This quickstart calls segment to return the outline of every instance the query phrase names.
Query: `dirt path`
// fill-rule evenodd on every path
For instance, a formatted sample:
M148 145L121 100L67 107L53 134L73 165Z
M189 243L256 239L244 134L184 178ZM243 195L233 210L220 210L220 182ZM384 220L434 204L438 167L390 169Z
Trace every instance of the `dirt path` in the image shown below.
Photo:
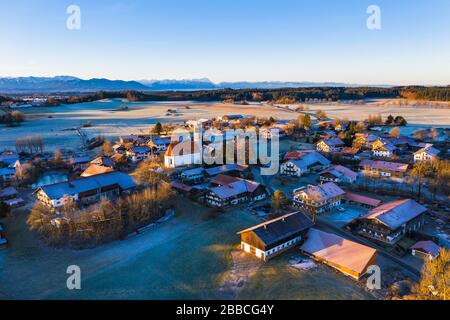
M261 260L254 258L240 250L235 250L231 252L233 264L230 271L225 275L223 281L222 285L218 288L218 294L219 298L228 300L233 299L237 299L240 292L251 277L257 273L263 263Z

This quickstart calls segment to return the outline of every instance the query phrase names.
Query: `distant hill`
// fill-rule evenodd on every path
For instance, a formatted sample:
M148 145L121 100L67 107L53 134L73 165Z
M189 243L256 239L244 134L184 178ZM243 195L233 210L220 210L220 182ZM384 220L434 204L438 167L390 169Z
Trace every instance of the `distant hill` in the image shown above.
M41 93L88 92L107 91L111 92L132 90L144 92L147 91L186 91L209 90L232 89L268 89L291 88L344 87L348 88L367 87L364 85L330 82L283 82L277 81L255 82L227 82L215 83L206 78L200 79L172 80L152 80L130 81L102 79L95 78L86 80L70 76L58 76L54 77L28 77L6 78L0 78L0 93ZM387 85L378 85L377 88L387 88L392 87Z
M7 78L0 78L0 93L36 93L59 92L81 92L110 91L137 90L144 91L150 89L139 82L133 81L112 80L104 79L93 79L85 80L69 76L58 76L56 77L29 77Z

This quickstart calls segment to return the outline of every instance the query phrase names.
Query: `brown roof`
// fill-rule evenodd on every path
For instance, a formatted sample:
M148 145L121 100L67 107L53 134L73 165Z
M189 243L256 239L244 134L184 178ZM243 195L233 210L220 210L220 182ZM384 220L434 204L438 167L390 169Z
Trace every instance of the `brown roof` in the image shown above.
M219 185L228 185L232 183L240 180L239 178L222 174L220 174L218 175L212 179L211 178L211 183L213 183Z
M300 249L318 258L330 263L339 268L345 268L360 274L364 273L368 265L368 264L376 253L376 249L345 239L334 234L328 233L312 228L308 232L307 239Z
M374 207L380 206L379 205L383 202L380 200L376 199L361 195L347 192L346 195L346 197L348 200L360 203Z
M80 175L83 177L87 177L91 176L105 173L114 171L112 168L98 165L94 164L92 164Z
M366 159L362 161L361 160L360 166L364 167L368 166L374 169L386 170L400 172L406 172L408 169L408 164L403 163L399 163L382 161L375 161Z
M182 142L171 142L169 145L167 150L165 154L167 156L177 156L189 154L198 153L200 152L200 148L199 144L194 141L184 141Z

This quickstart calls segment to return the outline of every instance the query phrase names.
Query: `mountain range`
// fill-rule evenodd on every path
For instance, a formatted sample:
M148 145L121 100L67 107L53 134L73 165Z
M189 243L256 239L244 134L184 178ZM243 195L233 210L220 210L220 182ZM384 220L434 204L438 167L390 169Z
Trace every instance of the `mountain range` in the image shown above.
M277 81L257 82L227 82L215 83L206 78L202 79L170 80L148 80L134 81L112 80L101 78L95 78L86 80L70 76L56 76L54 77L13 77L0 78L0 93L41 93L74 92L117 91L131 90L142 91L197 90L206 90L230 88L233 89L268 89L294 87L357 87L362 85L331 82L281 82ZM381 85L381 87L390 87L385 85Z

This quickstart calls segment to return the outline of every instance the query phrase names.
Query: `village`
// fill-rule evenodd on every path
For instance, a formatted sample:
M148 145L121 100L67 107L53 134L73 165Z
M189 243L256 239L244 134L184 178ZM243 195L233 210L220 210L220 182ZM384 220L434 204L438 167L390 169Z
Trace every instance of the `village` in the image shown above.
M207 218L212 220L236 209L256 218L257 223L246 228L226 231L233 236L241 252L233 254L234 263L267 263L284 255L292 256L289 266L305 272L321 263L364 286L374 267L387 261L404 271L395 276L383 275L384 297L412 295L412 283L419 281L424 264L439 257L441 250L450 247L449 222L450 214L448 132L431 129L410 135L402 135L400 129L408 121L399 115L384 120L377 114L357 122L346 119L329 119L322 110L312 119L310 113L297 110L298 118L291 121L234 114L223 115L213 119L194 119L179 123L157 123L145 134L121 135L114 143L104 139L103 145L91 152L79 151L66 154L58 152L46 155L38 138L16 143L16 150L4 150L0 155L0 219L11 216L20 210L30 212L26 223L35 237L50 247L91 248L119 239L125 241L130 234L153 232L149 227L165 223L179 214L179 203L185 201L205 209ZM279 143L278 154L270 154L279 165L278 173L270 175L260 174L266 163L248 161L249 153L259 149L262 140ZM204 156L225 147L233 150L231 159L206 165ZM238 142L237 137L226 134L235 130L256 131L260 139L255 144ZM0 223L0 246L7 251L10 231ZM217 130L218 134L198 142L195 138L196 130ZM41 181L46 172L65 172L55 181ZM233 298L241 289L229 283L224 285ZM245 272L234 276L240 281L248 276ZM176 134L180 130L188 133L183 136Z

